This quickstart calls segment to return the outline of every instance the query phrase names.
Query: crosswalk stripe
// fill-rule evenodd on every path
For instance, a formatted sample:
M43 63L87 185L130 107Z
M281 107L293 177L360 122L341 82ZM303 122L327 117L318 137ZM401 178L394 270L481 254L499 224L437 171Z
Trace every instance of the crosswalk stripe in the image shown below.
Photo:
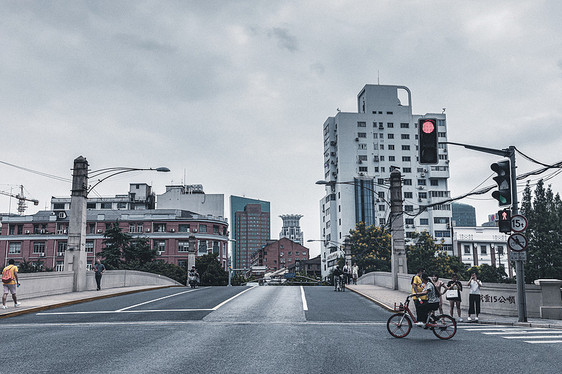
M549 344L562 343L562 340L551 340L549 341L525 341L526 343L535 344Z

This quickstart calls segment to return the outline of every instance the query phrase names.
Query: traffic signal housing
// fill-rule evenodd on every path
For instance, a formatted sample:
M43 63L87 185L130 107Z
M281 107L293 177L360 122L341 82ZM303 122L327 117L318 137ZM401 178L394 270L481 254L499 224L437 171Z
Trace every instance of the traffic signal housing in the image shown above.
M438 144L437 121L436 119L429 119L423 118L418 120L419 159L419 164L437 164L439 160L438 155Z
M511 213L509 209L504 209L499 211L498 212L498 222L499 232L505 233L508 234L511 232Z
M492 193L492 197L499 201L499 206L506 206L511 205L512 200L511 183L511 171L510 164L509 160L503 160L495 163L491 165L491 169L498 175L493 178L496 182L498 186L498 190Z

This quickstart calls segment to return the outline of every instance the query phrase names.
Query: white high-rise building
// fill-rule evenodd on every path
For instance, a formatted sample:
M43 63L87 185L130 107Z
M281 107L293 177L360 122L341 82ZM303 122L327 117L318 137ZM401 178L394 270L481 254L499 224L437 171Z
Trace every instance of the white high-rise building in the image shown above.
M445 203L420 211L420 207L450 198L447 183L449 176L449 162L446 144L439 144L439 162L435 165L419 165L418 160L418 118L437 118L438 142L447 142L445 113L412 114L411 93L407 86L367 85L359 92L357 100L358 113L339 112L333 117L329 117L324 124L324 179L326 183L326 196L320 201L322 249L322 276L326 277L336 264L337 258L343 256L341 245L350 231L361 221L368 225L389 226L390 201L389 184L390 172L396 168L402 172L405 237L407 241L415 231L427 231L439 241L444 240L444 249L452 255L451 227L451 203Z

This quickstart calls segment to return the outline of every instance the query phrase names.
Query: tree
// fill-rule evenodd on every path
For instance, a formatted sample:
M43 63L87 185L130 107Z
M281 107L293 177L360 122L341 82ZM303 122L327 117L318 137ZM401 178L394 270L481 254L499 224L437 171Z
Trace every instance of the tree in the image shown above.
M537 279L546 278L560 279L562 276L562 237L559 231L562 223L562 202L558 193L555 196L550 185L546 190L542 178L537 184L534 193L534 199L529 182L525 187L522 204L522 213L527 218L528 224L526 235L528 239L527 254L527 261L525 264L525 280L530 283Z
M123 265L123 257L132 239L131 235L123 232L119 226L118 221L110 225L106 230L104 234L104 239L103 241L104 247L98 256L104 257L104 264L107 269L120 269Z
M218 254L210 253L196 258L196 267L200 277L200 281L202 285L226 285L228 281L228 274L222 267L218 259Z
M463 264L461 260L455 256L449 256L442 249L442 244L436 242L434 238L426 231L419 233L415 232L412 238L413 244L406 246L407 264L409 273L414 273L423 268L429 274L449 278L454 274L458 274L462 276L467 266Z
M353 261L356 262L360 270L364 273L374 271L390 271L391 255L391 242L390 233L383 227L371 225L368 228L364 222L359 222L354 230L350 230L349 240L351 245L351 253Z
M143 237L139 237L130 240L128 244L123 247L123 254L124 262L130 266L134 266L141 267L148 263L155 261L157 257L157 250L150 247L150 243L148 239Z
M481 265L472 267L466 270L463 279L470 279L470 275L475 272L478 278L481 282L497 283L502 283L508 281L508 277L506 273L503 265L498 266L500 267L491 266L487 264L483 264Z

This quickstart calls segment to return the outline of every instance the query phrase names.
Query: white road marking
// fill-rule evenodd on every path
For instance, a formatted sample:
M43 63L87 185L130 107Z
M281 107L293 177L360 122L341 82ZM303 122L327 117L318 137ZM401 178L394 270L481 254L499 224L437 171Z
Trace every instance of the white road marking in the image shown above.
M526 343L537 344L548 344L553 343L551 344L558 343L562 343L562 340L552 340L548 341L525 341Z
M551 339L555 338L557 339L562 338L562 335L554 335L556 336L548 335L539 335L535 336L506 336L503 338L508 339Z
M134 313L141 313L164 312L187 312L208 311L212 311L215 309L160 309L156 310L126 310L104 311L77 312L62 312L40 313L35 314L38 315L76 315L97 314L111 314Z
M14 324L1 324L2 329L7 328L13 328L17 329L22 328L47 327L82 327L105 326L138 325L136 326L155 326L178 325L200 324L211 325L285 325L289 326L298 325L320 325L341 327L342 325L351 326L386 326L386 322L353 322L335 321L331 322L323 321L262 321L258 322L254 321L246 321L208 322L200 320L191 320L187 321L132 321L110 322L86 322L64 323L57 322L51 323L36 323Z
M308 308L305 294L303 286L300 286L302 300L303 308L304 311L308 311Z
M533 330L535 331L520 330L522 331L512 331L492 332L483 332L483 334L488 335L516 335L535 334L560 334L560 331L548 331L550 330L542 331Z
M191 289L189 290L170 295L151 300L141 303L127 307L117 310L117 312L121 312L130 309L140 306L158 301L172 297L195 291L197 290L195 289Z
M247 289L241 292L226 300L214 307L212 310L216 310L224 305L229 302L241 295L258 286L254 286L252 287Z

